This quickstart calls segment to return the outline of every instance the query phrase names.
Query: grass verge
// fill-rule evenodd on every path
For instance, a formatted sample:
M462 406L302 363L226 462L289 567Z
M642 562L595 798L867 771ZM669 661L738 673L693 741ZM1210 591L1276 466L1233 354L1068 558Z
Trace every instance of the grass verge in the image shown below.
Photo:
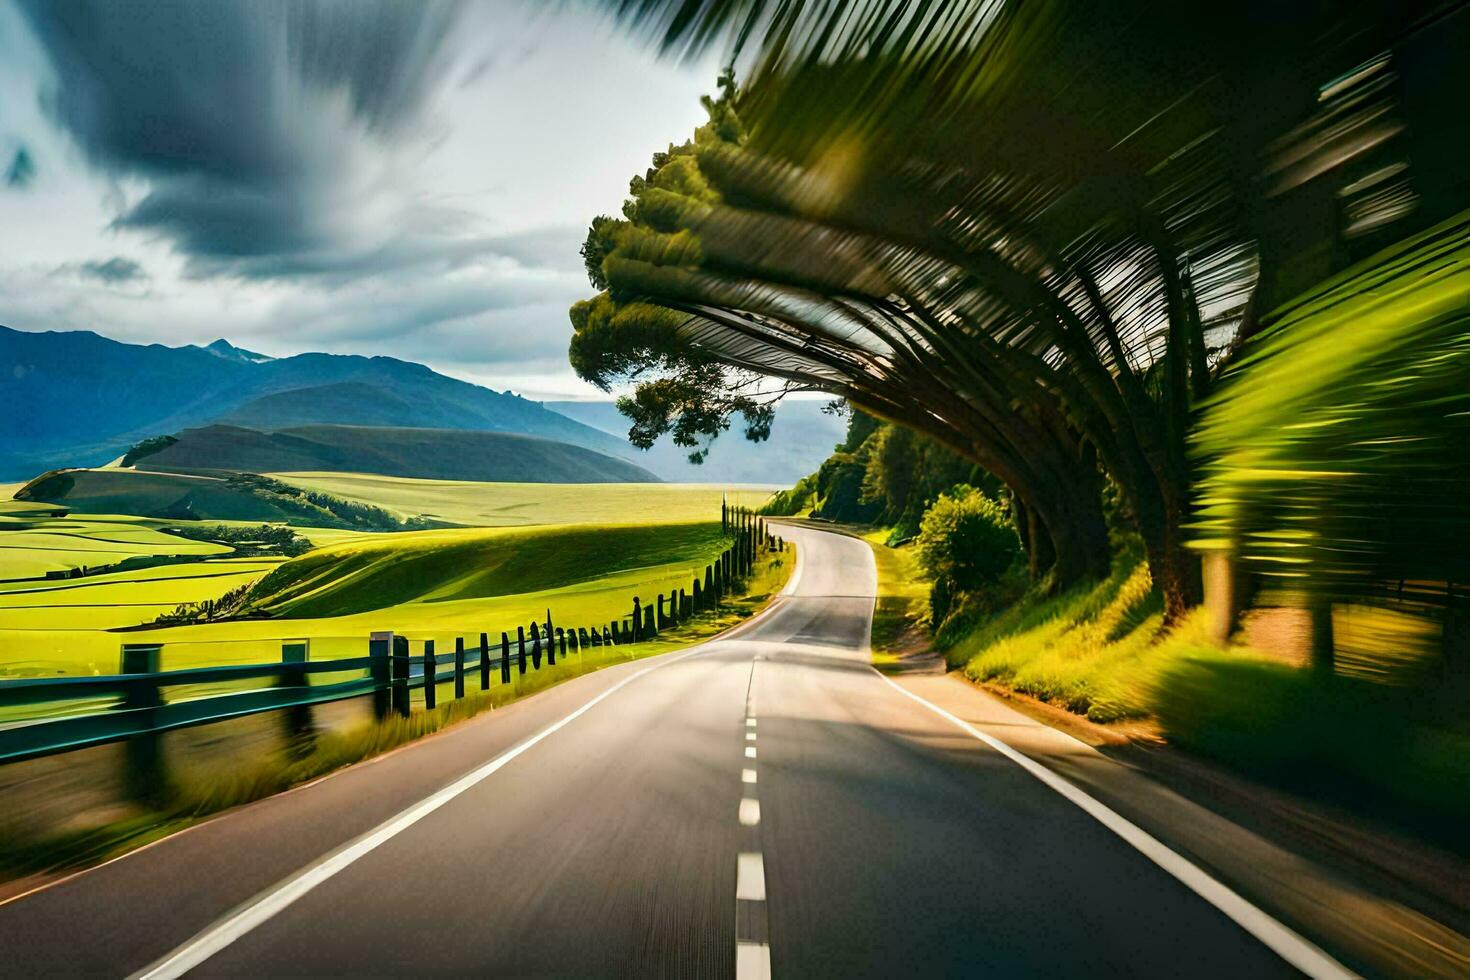
M1221 649L1208 640L1203 616L1197 613L1163 634L1161 605L1144 564L1135 554L1124 554L1106 580L1052 596L1034 591L994 612L981 600L967 599L932 638L949 665L977 684L1020 694L1082 716L1126 736L1159 739L1253 778L1392 822L1465 850L1457 829L1470 814L1470 724L1454 706L1461 699L1437 684L1393 683L1394 677L1320 676L1240 644ZM884 547L882 531L862 535L875 547L880 597L872 631L875 663L894 660L894 640L922 621L922 586L900 550Z

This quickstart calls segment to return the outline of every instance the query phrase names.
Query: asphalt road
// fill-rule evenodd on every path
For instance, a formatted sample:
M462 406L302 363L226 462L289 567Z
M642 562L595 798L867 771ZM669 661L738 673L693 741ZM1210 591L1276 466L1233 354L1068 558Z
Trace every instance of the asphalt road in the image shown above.
M860 540L792 528L802 557L793 585L764 616L724 640L583 677L372 762L236 812L0 908L0 972L7 974L352 974L784 976L1004 976L1054 974L1261 977L1297 971L1249 931L1064 793L900 691L870 668L866 648L874 589L871 555Z

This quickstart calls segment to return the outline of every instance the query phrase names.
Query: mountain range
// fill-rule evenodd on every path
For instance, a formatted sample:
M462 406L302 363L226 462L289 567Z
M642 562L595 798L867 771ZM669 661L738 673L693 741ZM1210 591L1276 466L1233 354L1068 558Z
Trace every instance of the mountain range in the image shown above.
M88 331L26 332L0 328L0 481L27 480L53 468L98 466L115 459L143 440L217 425L268 433L319 425L496 432L538 437L622 459L667 481L789 484L817 468L844 435L843 420L823 413L819 401L788 401L780 406L768 441L749 443L736 426L715 441L703 465L688 463L688 451L665 437L646 452L627 443L628 422L611 402L537 402L442 375L421 364L385 357L311 353L275 358L237 347L222 339L205 346L138 345L119 342ZM244 452L246 441L233 437L213 441ZM356 438L341 430L326 441ZM194 447L208 441L195 436Z
M132 454L131 466L136 470L177 473L228 471L263 473L322 471L367 473L400 477L488 482L573 483L604 482L659 482L657 475L624 460L559 441L512 433L407 427L305 425L266 432L232 425L217 424L183 431L154 450Z
M48 468L101 465L143 439L218 422L263 430L321 423L479 430L539 436L631 460L636 452L624 439L551 411L539 403L438 374L424 365L390 358L311 353L273 359L220 341L204 347L125 344L88 331L32 333L0 328L0 479L27 479Z

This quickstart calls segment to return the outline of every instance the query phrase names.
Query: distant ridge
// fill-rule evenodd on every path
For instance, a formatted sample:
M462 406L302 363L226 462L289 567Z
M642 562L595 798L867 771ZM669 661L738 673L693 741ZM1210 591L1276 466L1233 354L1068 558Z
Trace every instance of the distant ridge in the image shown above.
M0 328L0 480L27 479L52 468L100 465L144 439L224 420L261 428L280 428L319 423L389 424L535 435L630 459L635 452L624 440L522 398L437 374L426 366L391 358L311 353L273 359L219 340L205 347L125 344L88 331L33 333Z
M730 430L715 440L705 461L699 465L688 463L689 449L674 445L669 437L662 438L647 452L628 446L622 455L674 482L759 483L789 485L818 469L846 435L846 419L824 412L824 402L812 400L787 400L778 406L769 439L758 444L747 440L741 430L742 419L737 416ZM625 440L631 423L611 402L546 402L546 407Z
M134 469L157 472L240 471L258 473L304 471L357 472L402 477L489 482L562 483L661 482L653 473L625 461L577 446L533 436L468 430L330 425L310 425L265 432L224 424L182 430L174 442L135 461Z

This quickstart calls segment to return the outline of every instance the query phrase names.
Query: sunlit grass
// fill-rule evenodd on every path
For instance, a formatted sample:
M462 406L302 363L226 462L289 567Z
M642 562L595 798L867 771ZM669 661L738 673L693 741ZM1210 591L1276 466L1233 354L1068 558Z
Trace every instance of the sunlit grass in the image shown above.
M929 582L918 567L913 546L909 543L897 548L887 546L890 529L877 529L862 535L874 554L878 587L874 610L871 639L874 664L890 664L898 661L896 649L903 637L915 628L927 623Z
M421 514L458 524L488 527L572 524L638 523L673 524L706 521L719 513L722 497L742 506L759 507L772 495L769 491L698 484L525 484L430 480L343 473L277 473L273 477L301 487L323 490L333 495L385 507L406 518Z

